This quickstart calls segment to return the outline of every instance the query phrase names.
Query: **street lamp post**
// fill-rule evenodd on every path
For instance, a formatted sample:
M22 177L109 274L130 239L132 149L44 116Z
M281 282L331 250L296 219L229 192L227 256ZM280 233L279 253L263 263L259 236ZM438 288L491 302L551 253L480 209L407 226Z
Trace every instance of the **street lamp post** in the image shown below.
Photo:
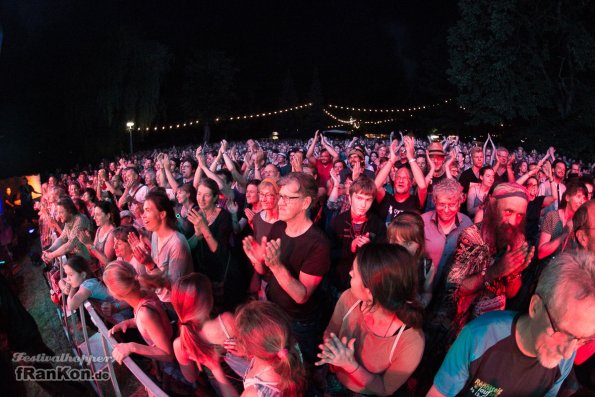
M134 122L130 121L126 123L126 124L129 134L129 138L130 154L134 153L133 152L133 143L132 134L132 130L134 126Z

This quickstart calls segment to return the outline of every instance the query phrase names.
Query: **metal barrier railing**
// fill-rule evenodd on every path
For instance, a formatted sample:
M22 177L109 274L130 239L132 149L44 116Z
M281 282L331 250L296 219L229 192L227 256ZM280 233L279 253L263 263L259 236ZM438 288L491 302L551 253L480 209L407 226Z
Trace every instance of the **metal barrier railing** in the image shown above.
M129 357L123 359L123 363L138 380L148 391L150 396L165 397L169 396ZM111 352L108 352L108 344L112 348L118 343L111 335L110 337L108 330L103 321L90 303L91 302L86 301L84 307L89 314L92 321L98 329L101 339L104 355L106 357L111 355ZM112 363L109 359L107 364L116 396L120 397L121 395ZM81 310L81 318L84 323L84 314ZM85 337L86 342L88 345L88 338ZM83 325L83 329L85 329L84 324Z
M118 342L110 335L107 327L97 312L88 300L84 302L84 311L82 305L78 310L79 316L75 315L76 311L70 311L67 306L66 297L63 293L60 305L57 309L59 317L67 339L70 343L74 354L80 359L80 363L87 363L94 374L103 371L106 367L109 372L114 395L118 397L122 396L112 361L110 360L105 360L106 366L102 368L97 368L93 359L93 352L91 340L95 335L99 335L104 358L111 357L111 351ZM150 396L165 397L169 396L129 357L126 357L123 362L130 372L145 388ZM87 330L85 314L85 310L89 315L93 324L97 327L98 332L90 338ZM63 266L66 262L66 256L56 258L54 264L59 268L60 274L60 278L64 278L64 271ZM104 392L96 380L92 384L95 391L100 397L104 397ZM83 341L79 343L80 338L77 321L77 317L79 317L83 336ZM83 360L81 356L84 352L90 359Z

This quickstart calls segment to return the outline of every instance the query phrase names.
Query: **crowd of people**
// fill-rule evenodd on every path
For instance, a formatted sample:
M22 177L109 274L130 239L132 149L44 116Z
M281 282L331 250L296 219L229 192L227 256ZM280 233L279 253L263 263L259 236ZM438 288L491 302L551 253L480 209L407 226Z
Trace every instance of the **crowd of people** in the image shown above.
M559 157L553 147L545 153L496 147L490 135L485 143L459 141L458 137L447 137L441 142L400 135L397 139L334 139L318 132L308 141L254 140L143 152L100 163L97 168L53 175L43 184L39 212L44 261L49 264L66 254L65 276L57 282L71 311L88 299L96 301L119 342L113 349L113 358L119 362L131 354L156 360L161 378L178 385L173 394L205 392L221 396L375 395L430 396L566 396L593 386L592 379L581 377L581 368L593 368L595 325L595 202L592 198L595 164ZM134 327L141 336L135 338L126 331Z

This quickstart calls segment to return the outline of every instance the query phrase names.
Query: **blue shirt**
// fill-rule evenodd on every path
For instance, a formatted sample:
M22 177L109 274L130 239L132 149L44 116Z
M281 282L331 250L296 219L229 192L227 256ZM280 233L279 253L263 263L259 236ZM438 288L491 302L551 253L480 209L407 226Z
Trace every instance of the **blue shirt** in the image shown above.
M519 313L508 311L494 311L481 316L465 326L452 346L434 380L434 386L445 396L527 397L548 396L554 397L572 368L575 354L569 359L561 361L558 366L550 369L542 366L536 357L525 356L519 349L514 336Z

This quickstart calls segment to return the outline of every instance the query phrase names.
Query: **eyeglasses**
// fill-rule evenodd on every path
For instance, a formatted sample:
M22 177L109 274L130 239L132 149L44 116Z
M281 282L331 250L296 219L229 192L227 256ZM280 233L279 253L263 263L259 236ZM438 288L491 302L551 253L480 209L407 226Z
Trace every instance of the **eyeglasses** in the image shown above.
M458 210L460 207L460 203L436 203L435 207L438 209L442 210L445 209Z
M264 200L271 200L275 198L276 196L276 194L272 194L268 193L267 194L259 193L259 197Z
M559 328L553 320L551 315L548 309L544 299L538 294L536 294L541 300L550 324L553 331L552 337L558 336L565 340L566 343L571 343L576 340L577 345L581 346L594 340L595 340L595 336L588 337L584 338L579 338L565 331L560 330Z
M284 201L282 202L288 203L294 201L294 200L302 198L302 196L293 196L279 195L279 201Z

